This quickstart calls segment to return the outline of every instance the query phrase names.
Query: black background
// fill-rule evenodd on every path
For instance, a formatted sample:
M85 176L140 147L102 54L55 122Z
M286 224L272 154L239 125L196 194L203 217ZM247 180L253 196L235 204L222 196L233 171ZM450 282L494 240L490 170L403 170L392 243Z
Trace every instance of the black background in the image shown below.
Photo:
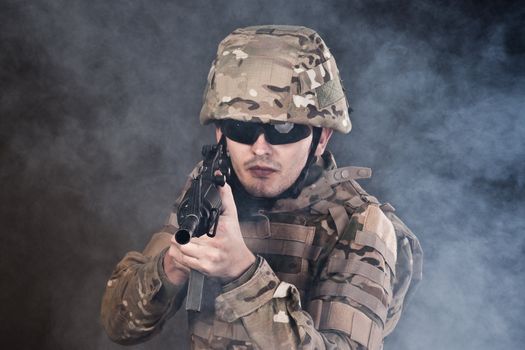
M386 349L520 349L525 340L524 302L525 156L525 44L523 3L498 1L192 1L12 1L0 1L0 151L1 211L0 292L2 349L119 349L106 338L98 319L100 299L111 269L127 250L141 250L153 232L163 224L186 175L198 159L201 145L212 141L212 127L199 127L198 117L205 80L219 41L235 28L255 24L299 24L317 29L335 55L353 108L351 134L334 136L331 147L340 165L372 166L374 177L361 183L372 193L396 206L398 213L420 238L426 253L425 280L394 334L386 341ZM160 335L136 349L186 348L184 316L169 321Z

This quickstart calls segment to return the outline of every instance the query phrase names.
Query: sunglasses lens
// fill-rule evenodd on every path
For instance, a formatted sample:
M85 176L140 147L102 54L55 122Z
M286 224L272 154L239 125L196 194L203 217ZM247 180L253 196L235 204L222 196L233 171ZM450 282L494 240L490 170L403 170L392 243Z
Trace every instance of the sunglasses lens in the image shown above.
M260 133L264 132L265 136L267 142L273 145L278 145L297 142L307 137L311 134L311 129L309 126L291 123L277 124L266 124L228 120L224 120L221 124L221 129L225 136L234 141L245 144L253 144L257 139Z
M265 127L265 136L267 140L270 144L276 145L292 143L297 142L307 137L311 134L311 129L309 126L305 125L289 123L285 123L283 124L274 124L276 125L266 124Z
M259 125L256 123L251 123L232 120L224 120L221 124L221 130L225 135L227 137L236 142L247 144L252 144L256 141L259 131Z

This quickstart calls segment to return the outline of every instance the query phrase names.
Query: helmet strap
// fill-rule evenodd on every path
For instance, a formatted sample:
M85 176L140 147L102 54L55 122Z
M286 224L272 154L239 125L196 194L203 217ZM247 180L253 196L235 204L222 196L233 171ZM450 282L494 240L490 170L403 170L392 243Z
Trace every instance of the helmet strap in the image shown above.
M322 131L322 128L314 127L312 134L312 142L310 146L310 151L306 163L296 181L285 191L277 197L278 199L283 198L291 197L292 198L297 198L304 187L312 183L319 178L321 172L317 168L312 166L316 160L315 153L319 143Z

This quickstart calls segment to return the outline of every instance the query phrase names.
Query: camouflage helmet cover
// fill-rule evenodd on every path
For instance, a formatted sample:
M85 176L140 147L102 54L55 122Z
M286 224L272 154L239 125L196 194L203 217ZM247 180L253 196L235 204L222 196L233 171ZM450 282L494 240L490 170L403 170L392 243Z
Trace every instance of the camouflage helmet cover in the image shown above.
M255 26L237 29L227 36L219 45L216 57L209 72L200 119L202 124L207 124L215 120L229 119L267 123L280 123L289 122L329 128L345 133L351 130L347 101L335 61L321 37L313 30L305 27L268 25L266 26Z

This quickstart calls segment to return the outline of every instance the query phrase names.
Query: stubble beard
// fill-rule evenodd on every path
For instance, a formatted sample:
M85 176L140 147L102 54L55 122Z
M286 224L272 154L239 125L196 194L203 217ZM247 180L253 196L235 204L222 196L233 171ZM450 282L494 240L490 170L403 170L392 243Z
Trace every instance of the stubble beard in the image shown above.
M259 179L253 179L255 183L249 184L242 184L246 190L249 194L255 197L264 198L272 198L277 196L281 194L287 190L294 182L287 181L284 184L283 182L276 184L267 184L265 180Z
M292 179L288 176L283 175L281 172L283 168L282 165L267 158L257 157L244 163L243 166L247 173L249 183L240 179L243 186L250 195L260 198L273 198L278 196L290 188L299 176L300 175L300 171L296 174L292 174L294 178ZM271 175L267 178L263 177L259 178L251 176L249 170L250 166L262 165L277 169L277 172Z

